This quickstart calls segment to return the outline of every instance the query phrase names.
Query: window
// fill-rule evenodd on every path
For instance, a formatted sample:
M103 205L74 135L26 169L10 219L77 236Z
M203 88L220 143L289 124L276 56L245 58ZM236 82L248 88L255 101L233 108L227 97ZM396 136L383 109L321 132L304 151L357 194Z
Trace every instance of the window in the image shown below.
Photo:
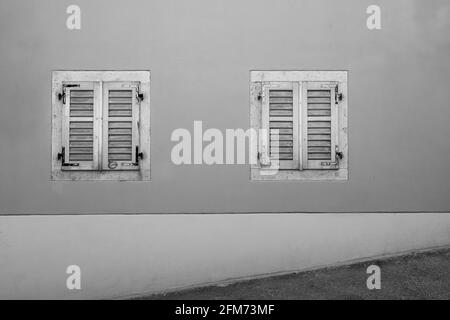
M348 180L348 156L347 71L251 71L250 108L251 126L259 132L258 147L258 163L251 166L251 179L256 180Z
M55 71L52 75L52 180L150 180L150 73L146 71Z

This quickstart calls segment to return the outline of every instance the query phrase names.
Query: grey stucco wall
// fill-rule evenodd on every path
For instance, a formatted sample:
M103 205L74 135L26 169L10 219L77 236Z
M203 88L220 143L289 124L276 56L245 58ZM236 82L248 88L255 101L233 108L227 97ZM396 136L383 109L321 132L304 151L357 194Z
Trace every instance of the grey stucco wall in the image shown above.
M357 0L333 1L273 1L201 0L179 1L20 1L4 0L0 4L0 214L97 213L228 212L307 211L450 211L450 169L450 107L450 59L450 3L445 0L361 1ZM250 182L248 165L198 166L175 166L170 160L172 130L179 128L192 129L194 120L203 120L205 128L249 128L249 71L254 69L311 70L349 70L349 182ZM50 151L51 71L59 69L76 70L151 70L151 112L152 182L50 182ZM65 28L66 7L73 3L80 5L82 12L82 30L70 31ZM382 30L370 32L366 27L366 7L375 3L382 8Z

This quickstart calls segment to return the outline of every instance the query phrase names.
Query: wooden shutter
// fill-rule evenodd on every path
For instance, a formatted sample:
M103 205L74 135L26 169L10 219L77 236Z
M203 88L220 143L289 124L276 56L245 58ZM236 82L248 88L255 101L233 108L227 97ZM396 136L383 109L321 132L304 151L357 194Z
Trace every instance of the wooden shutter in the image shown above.
M139 153L139 111L140 105L138 96L139 90L139 82L103 82L103 121L102 158L102 170L139 170L139 160L136 155Z
M97 170L99 165L98 156L98 147L99 127L97 121L97 115L100 110L99 95L99 83L91 82L63 82L63 92L62 105L63 109L62 126L62 150L64 155L62 158L62 170Z
M336 152L339 148L338 141L338 104L336 104L335 89L338 84L337 82L303 82L302 97L304 107L302 111L303 115L303 157L304 169L338 169L339 165L336 159Z
M263 82L262 87L262 125L263 133L266 132L268 136L263 136L261 140L260 157L265 160L268 159L272 170L274 166L278 169L300 169L299 148L299 82ZM262 165L265 162L261 161Z

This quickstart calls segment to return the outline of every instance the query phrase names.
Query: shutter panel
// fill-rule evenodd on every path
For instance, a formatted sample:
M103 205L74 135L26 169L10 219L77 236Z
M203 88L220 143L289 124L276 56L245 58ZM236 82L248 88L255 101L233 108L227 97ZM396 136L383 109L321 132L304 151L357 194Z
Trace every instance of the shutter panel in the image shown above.
M335 96L335 89L338 84L337 82L303 82L302 98L304 107L302 112L304 121L303 128L303 160L305 169L338 169L339 165L336 161L336 152L338 149L338 116L338 111Z
M280 169L300 169L299 148L299 86L298 82L263 82L262 107L262 128L267 130L267 136L263 137L263 146L264 158L270 159L271 169L277 168Z
M63 91L64 96L63 100L62 135L62 146L64 149L64 161L62 164L62 170L97 170L99 162L98 159L98 147L99 127L96 119L97 115L100 110L99 97L99 83L89 82L70 82L63 82Z
M103 82L103 143L102 148L103 152L102 161L102 170L139 170L139 159L135 156L139 152L139 112L140 104L137 96L139 92L139 82Z

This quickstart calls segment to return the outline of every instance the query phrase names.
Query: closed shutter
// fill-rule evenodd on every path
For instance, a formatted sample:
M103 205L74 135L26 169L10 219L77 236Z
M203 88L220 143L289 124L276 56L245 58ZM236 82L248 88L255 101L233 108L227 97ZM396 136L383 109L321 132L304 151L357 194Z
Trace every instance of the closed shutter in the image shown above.
M300 169L299 148L299 86L298 82L264 82L262 85L262 132L261 146L260 151L262 159L267 160L268 158L272 169ZM265 162L261 161L262 165Z
M73 83L63 82L63 92L62 105L63 109L62 126L62 170L98 170L98 147L99 127L96 119L97 115L100 110L99 97L99 83L89 82L83 82Z
M139 111L140 105L138 96L139 90L139 82L103 82L103 142L102 149L103 153L102 160L102 170L139 170L139 157L137 156L140 152L139 147Z
M338 169L339 165L336 159L336 153L338 150L338 105L336 104L335 89L338 84L337 82L303 82L302 97L304 107L303 110L303 157L304 169Z

